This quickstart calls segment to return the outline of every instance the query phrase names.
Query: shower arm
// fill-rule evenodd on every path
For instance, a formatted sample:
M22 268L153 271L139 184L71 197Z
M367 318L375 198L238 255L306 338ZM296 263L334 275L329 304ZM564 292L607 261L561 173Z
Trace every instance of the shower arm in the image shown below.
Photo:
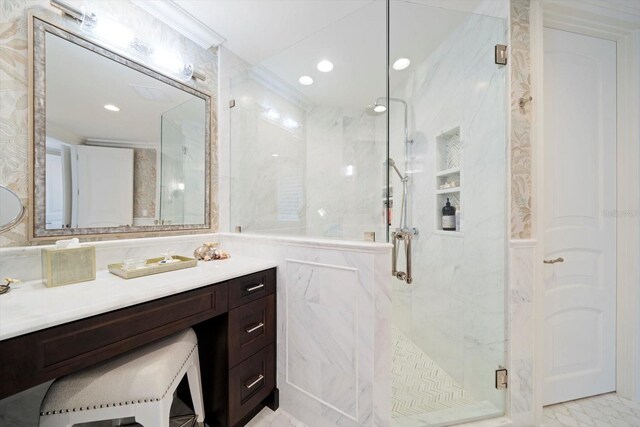
M380 97L376 99L376 105L384 105L379 103L383 101L387 100L401 103L404 107L404 136L405 144L413 143L413 139L409 139L408 124L408 104L404 100L397 98L390 97L388 98L384 97Z

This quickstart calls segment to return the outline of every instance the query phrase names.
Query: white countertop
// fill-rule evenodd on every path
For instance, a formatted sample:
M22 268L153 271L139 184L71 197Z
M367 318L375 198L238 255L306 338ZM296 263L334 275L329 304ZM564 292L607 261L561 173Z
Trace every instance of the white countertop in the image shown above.
M12 286L9 292L0 296L0 340L6 339L107 312L202 287L277 266L277 262L260 259L233 255L230 259L206 262L199 261L197 267L132 279L123 279L106 271L97 271L96 280L51 288L46 288L41 281L32 281Z

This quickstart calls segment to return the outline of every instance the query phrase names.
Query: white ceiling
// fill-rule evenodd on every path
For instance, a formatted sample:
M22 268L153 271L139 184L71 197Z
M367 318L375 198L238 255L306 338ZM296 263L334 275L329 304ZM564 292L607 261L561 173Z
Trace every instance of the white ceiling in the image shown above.
M386 1L379 0L172 0L180 7L226 39L224 46L251 64L262 67L308 99L312 104L348 108L362 108L373 103L378 96L384 96L386 88ZM402 56L412 59L412 67L400 72L392 71L392 84L397 84L406 76L455 30L479 4L482 0L394 0L391 5L391 62ZM330 59L335 65L333 72L321 73L315 67L321 59ZM315 81L311 86L299 85L298 77L309 74Z
M173 2L226 39L225 46L248 62L254 65L284 50L364 6L372 0L174 0Z

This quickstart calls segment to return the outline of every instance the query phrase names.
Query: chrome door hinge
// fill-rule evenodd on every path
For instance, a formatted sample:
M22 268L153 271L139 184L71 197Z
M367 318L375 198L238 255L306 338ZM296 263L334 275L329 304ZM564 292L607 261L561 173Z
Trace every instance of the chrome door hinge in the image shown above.
M499 44L495 45L495 64L500 65L506 65L507 63L507 46L505 45L504 45Z
M507 369L503 368L501 368L495 371L495 388L499 390L507 389L508 385L508 373Z

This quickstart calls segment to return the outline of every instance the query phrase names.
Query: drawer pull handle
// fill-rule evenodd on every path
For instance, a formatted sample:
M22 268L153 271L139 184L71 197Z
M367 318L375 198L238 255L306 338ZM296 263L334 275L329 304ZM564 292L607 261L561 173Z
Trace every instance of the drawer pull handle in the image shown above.
M245 288L245 291L249 292L253 292L258 290L264 288L265 285L261 283L261 284L256 285L256 286Z
M264 324L261 322L255 326L250 328L248 327L245 329L246 333L251 333L259 329L264 327Z
M248 384L244 384L247 389L250 389L256 385L265 378L264 377L264 376L260 374L257 378L257 379L252 382Z

